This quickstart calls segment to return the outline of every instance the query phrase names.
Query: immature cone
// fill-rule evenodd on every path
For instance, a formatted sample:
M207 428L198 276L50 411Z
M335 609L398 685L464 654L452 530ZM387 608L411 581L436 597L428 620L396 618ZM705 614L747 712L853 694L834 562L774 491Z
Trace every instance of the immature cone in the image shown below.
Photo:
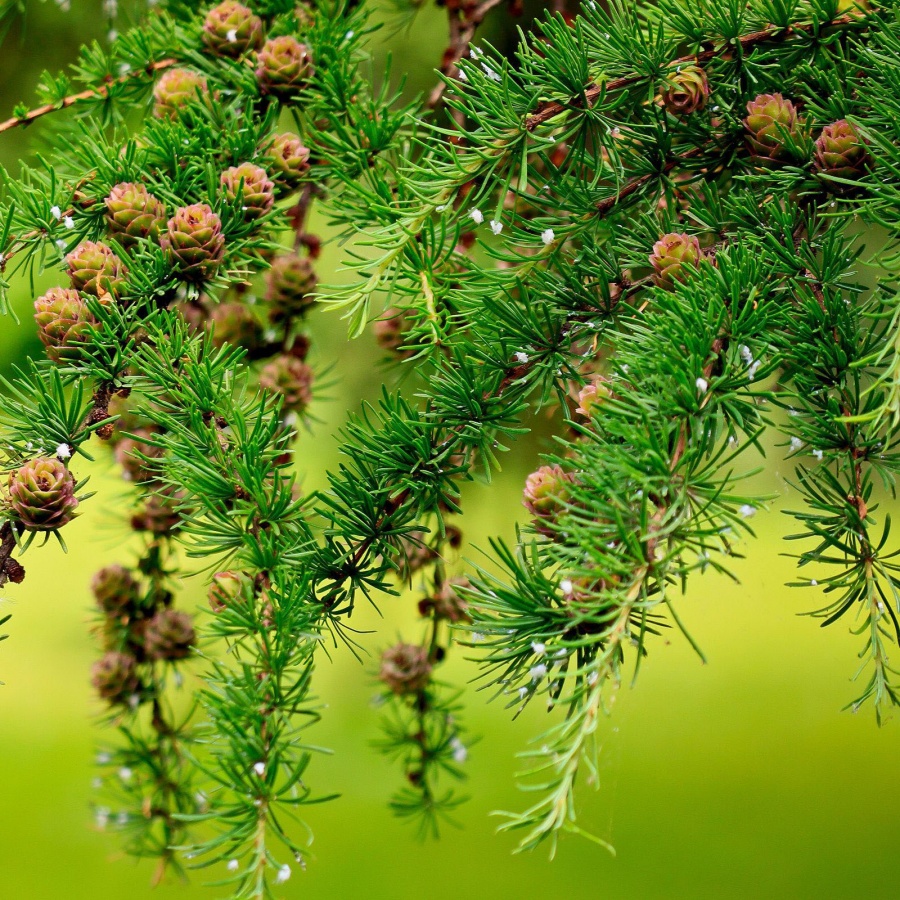
M144 652L149 659L172 661L184 659L190 655L192 646L195 642L195 633L191 616L187 613L168 608L160 610L148 622L144 631Z
M166 223L166 206L143 185L125 182L114 186L105 201L107 212L107 223L110 234L126 249L130 249L139 241L145 239L156 241Z
M426 648L418 645L399 643L385 651L382 656L379 678L392 692L398 695L414 694L424 689L430 680L432 668Z
M312 63L308 47L289 35L284 35L267 40L258 54L256 74L262 94L271 93L280 96L289 96L304 86L312 73Z
M312 368L294 356L284 354L276 357L262 368L259 374L259 385L264 389L282 396L284 410L303 414L312 400L312 386L314 375Z
M855 127L850 123L842 119L826 126L816 141L813 160L814 168L821 174L849 180L856 180L867 172L871 166L871 158L867 148ZM838 191L852 189L850 185L830 184L831 189Z
M55 362L76 360L80 358L79 346L90 341L97 323L86 302L76 290L55 287L34 301L34 317L38 327L38 335L46 350L47 356Z
M178 209L168 221L165 234L161 239L161 244L168 252L170 260L185 279L201 281L213 276L219 267L224 255L225 241L219 216L206 204L199 203Z
M317 279L310 259L295 253L285 253L275 258L267 275L267 286L266 299L270 304L272 317L275 321L303 314L315 303L313 296L317 283Z
M698 66L683 66L676 72L668 77L662 97L665 108L674 115L681 116L686 116L701 110L706 106L710 93L709 83L704 70Z
M398 567L398 574L402 581L407 581L417 572L437 559L438 555L427 543L428 532L424 529L416 529L395 539L398 552L394 560Z
M261 46L263 38L263 24L261 19L245 6L235 0L225 0L208 13L204 22L202 36L204 44L215 54L234 58L239 57L251 49L257 49Z
M84 241L75 248L66 258L68 273L74 289L97 296L104 294L117 296L125 280L126 271L121 261L111 248L102 242Z
M100 697L112 704L127 704L140 695L142 685L136 671L136 661L133 656L111 650L92 666L92 685Z
M747 117L743 120L747 135L747 142L752 155L766 161L779 161L788 154L785 144L786 135L796 139L800 136L800 123L796 109L791 101L786 99L779 93L773 94L762 94L747 103Z
M78 500L75 495L75 482L71 473L58 458L40 457L28 462L9 475L8 484L9 504L20 523L30 530L47 531L59 529L74 518Z
M242 598L247 579L242 573L233 571L225 571L214 574L208 592L208 601L213 612L219 613Z
M373 331L377 342L382 349L400 358L408 358L415 354L415 349L403 346L408 339L412 323L406 312L396 307L389 307L382 315L373 321Z
M554 531L546 526L556 520L557 516L565 510L565 504L569 496L571 478L559 465L545 466L541 467L527 477L523 495L523 504L534 518L534 524L542 534L552 535Z
M147 481L159 475L150 461L162 459L164 453L164 449L146 440L152 437L152 432L144 427L134 430L135 437L124 437L116 444L115 451L116 460L122 468L124 479L138 483Z
M653 280L658 286L672 290L676 281L683 281L686 276L685 268L696 268L702 256L699 240L694 236L683 233L668 233L655 243L648 260L653 268Z
M187 103L197 100L206 94L208 89L205 78L200 74L188 69L176 68L167 71L162 75L154 88L154 115L159 118L175 118Z
M464 578L453 578L445 582L435 593L421 600L418 605L419 613L423 616L432 616L436 619L445 620L453 624L471 621L468 611L468 604L464 597L458 592L456 588L469 587L469 581Z
M274 184L269 178L265 170L254 164L246 162L238 166L230 167L222 173L220 178L224 195L229 202L234 202L241 193L244 216L247 220L253 221L264 215L272 209L274 202Z
M309 162L310 150L304 146L299 137L290 133L280 133L273 136L271 143L266 150L266 155L274 161L270 171L280 187L293 188L299 184L309 168Z
M137 605L140 595L140 586L129 569L121 565L115 564L101 569L95 573L91 582L91 588L99 608L105 613L112 616L117 616L132 609Z
M609 384L609 379L603 376L597 376L581 388L578 397L579 405L575 411L590 420L613 394Z
M132 528L137 531L142 531L161 536L170 535L178 529L182 523L181 502L184 498L182 493L172 488L165 488L149 495L141 511L132 516L131 523Z
M257 346L262 338L262 328L250 308L244 304L236 301L232 301L215 305L209 314L208 326L211 330L213 342L217 346L228 344L232 346L250 348Z

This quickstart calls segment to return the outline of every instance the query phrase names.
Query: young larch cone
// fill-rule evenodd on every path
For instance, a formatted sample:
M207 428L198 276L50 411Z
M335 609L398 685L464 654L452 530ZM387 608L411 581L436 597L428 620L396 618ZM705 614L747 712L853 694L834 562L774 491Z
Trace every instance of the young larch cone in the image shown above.
M283 396L283 409L302 414L312 401L312 384L314 380L314 373L310 366L294 356L283 354L274 358L261 369L259 375L259 384L263 389Z
M396 307L388 307L383 314L372 323L373 331L378 345L384 350L400 358L409 358L415 354L415 349L404 346L409 335L412 325L410 318L406 312Z
M581 388L578 397L579 405L575 411L589 420L612 395L612 391L609 385L609 379L603 376L596 376Z
M398 568L398 575L402 581L409 581L415 573L421 570L439 558L438 554L427 542L428 532L424 529L418 528L394 538L391 543L396 545L398 552L392 559Z
M249 349L258 345L262 337L262 327L250 308L237 300L218 304L212 308L207 325L211 331L213 341L216 346L231 345Z
M312 64L309 48L288 34L267 40L257 56L256 76L262 93L280 96L288 96L295 93L307 83L312 73Z
M313 294L317 285L317 279L310 259L295 252L277 255L266 277L267 284L266 299L270 305L272 317L275 321L303 314L314 304Z
M252 221L258 219L272 209L274 202L274 185L263 168L252 163L246 162L238 166L230 167L222 173L220 178L224 195L229 202L234 202L241 193L243 211L246 219Z
M743 120L746 131L746 138L751 154L760 159L772 162L782 160L787 154L786 137L800 138L800 122L796 108L790 100L786 99L779 93L773 94L762 94L747 103L747 117Z
M80 346L90 341L97 323L87 304L77 290L55 287L34 301L34 317L38 327L38 335L46 350L47 356L56 363L80 359Z
M118 295L125 281L126 270L120 259L111 248L102 242L84 241L66 256L67 270L74 289L100 297L104 293L114 296Z
M171 261L185 279L200 281L207 279L216 273L224 256L225 241L219 216L206 204L198 203L178 209L168 221L165 233L161 239L161 244L168 253Z
M304 146L299 137L291 133L280 133L273 136L271 142L265 151L267 157L273 161L271 171L279 186L290 189L295 188L302 180L309 168L310 150Z
M667 78L665 88L662 94L663 105L672 115L686 116L704 109L710 96L710 90L708 80L704 70L697 66L688 65L681 67Z
M161 536L169 536L181 527L182 519L181 504L184 498L182 493L171 487L166 487L150 494L141 510L132 517L131 522L132 528L137 531L142 531Z
M382 653L379 678L392 692L398 695L414 694L424 689L429 683L433 667L429 659L427 648L418 645L403 643L399 643Z
M564 511L570 494L571 476L558 465L546 465L541 467L527 477L523 494L523 504L533 517L533 523L539 533L552 538L555 532L551 526Z
M816 141L813 159L814 167L819 174L855 181L871 168L871 157L865 144L854 125L843 119L825 126ZM831 184L835 190L852 189L849 185Z
M30 530L41 531L51 531L62 527L73 519L79 502L75 495L75 482L71 473L59 459L50 457L40 457L29 461L9 475L8 484L9 506L21 524Z
M98 695L111 704L127 704L140 695L142 685L136 670L137 666L135 658L131 655L111 650L93 665L91 682Z
M177 68L166 71L160 78L153 89L154 102L154 115L159 118L176 118L185 105L200 98L206 94L208 90L205 78L198 73L188 69Z
M187 613L168 608L160 610L148 621L143 634L143 649L149 659L172 661L180 660L189 656L196 639L192 617Z
M698 237L684 233L668 233L655 243L649 261L653 269L653 280L659 286L669 290L673 289L675 281L683 281L686 276L685 268L696 268L702 256Z
M419 613L423 616L429 616L455 624L471 621L468 610L468 604L465 598L459 593L458 588L469 587L468 579L462 578L453 578L446 581L432 594L419 601L418 606Z
M115 185L105 201L107 212L107 223L110 235L128 250L139 241L145 239L156 241L166 224L166 209L164 204L147 189L144 185L126 182Z
M559 465L546 465L541 467L527 477L523 497L523 503L530 513L536 517L548 517L557 511L568 494L570 477Z
M140 596L140 586L130 570L124 566L115 564L103 568L96 572L91 581L91 589L99 608L108 615L117 616L132 610L138 603Z
M238 58L249 50L257 49L263 44L263 21L247 7L235 0L226 0L213 8L207 15L202 30L203 43L216 55Z
M125 479L137 483L145 482L159 476L153 465L151 461L161 459L164 455L164 449L146 440L152 437L152 432L144 427L134 430L135 437L124 437L116 444L115 451L116 460L122 468Z
M241 599L248 580L242 573L233 571L217 572L213 577L208 590L208 601L213 612L219 613Z

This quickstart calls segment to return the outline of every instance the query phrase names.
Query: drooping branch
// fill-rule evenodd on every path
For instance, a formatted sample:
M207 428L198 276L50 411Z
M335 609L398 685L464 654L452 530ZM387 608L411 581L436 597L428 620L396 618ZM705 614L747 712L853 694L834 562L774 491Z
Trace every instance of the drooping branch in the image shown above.
M38 119L48 114L72 107L83 101L108 98L111 86L124 84L138 78L151 77L158 72L172 67L178 63L174 58L166 58L150 64L144 69L129 72L118 78L110 78L106 84L84 90L67 96L56 103L49 103L35 108L21 116L14 116L0 123L0 133L22 126L28 126Z

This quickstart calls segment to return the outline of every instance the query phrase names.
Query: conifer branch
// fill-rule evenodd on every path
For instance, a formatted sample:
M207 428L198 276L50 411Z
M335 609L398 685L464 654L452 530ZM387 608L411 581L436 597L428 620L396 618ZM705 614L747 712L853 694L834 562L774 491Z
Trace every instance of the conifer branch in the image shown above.
M109 96L110 84L121 85L139 78L151 78L157 73L173 67L178 61L172 57L149 63L145 70L131 71L115 79L109 79L108 83L68 95L57 102L44 104L20 115L15 115L0 123L0 133L19 127L27 126L45 115L66 109L88 100L104 99Z

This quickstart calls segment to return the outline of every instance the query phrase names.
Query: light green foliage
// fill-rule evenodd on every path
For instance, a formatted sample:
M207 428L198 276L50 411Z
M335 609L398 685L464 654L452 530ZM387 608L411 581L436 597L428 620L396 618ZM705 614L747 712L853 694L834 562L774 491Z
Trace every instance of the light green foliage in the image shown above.
M122 736L108 763L128 769L128 849L175 865L229 863L227 885L234 897L267 897L306 856L306 833L293 816L330 793L304 781L315 750L304 730L319 717L310 682L320 654L356 650L349 618L361 600L377 603L420 571L427 573L424 644L382 659L386 752L400 763L407 782L391 806L430 833L457 808L465 745L456 692L433 672L455 642L476 655L488 692L518 711L538 698L560 716L524 756L529 807L504 819L526 850L577 832L576 785L597 780L596 737L622 676L637 669L665 628L683 629L677 606L686 582L709 569L725 573L762 503L736 473L736 456L760 452L763 432L782 429L781 454L796 461L797 570L826 592L825 624L853 615L862 641L859 697L880 715L900 698L890 656L899 635L900 571L879 496L894 489L899 411L897 282L900 164L899 33L894 0L873 8L824 0L703 3L667 0L654 5L588 3L573 23L551 15L507 58L488 46L472 48L433 116L398 90L389 73L373 88L366 71L371 32L366 5L255 3L269 36L299 35L314 67L295 95L276 102L258 84L252 61L205 53L195 4L171 2L105 49L86 47L70 81L45 77L41 101L55 106L84 85L80 140L11 178L0 216L5 263L32 273L58 264L61 253L107 236L107 196L124 181L143 184L172 213L201 204L203 281L173 252L184 232L110 242L128 270L119 298L90 298L91 341L57 367L43 361L5 385L6 468L62 445L77 456L116 416L109 403L127 393L142 436L144 523L156 503L175 524L150 534L138 568L148 585L143 612L126 621L115 652L131 647L142 616L170 607L177 545L209 575L229 571L242 586L202 619L197 665L205 682L187 714L171 704L178 669L173 659L137 659L143 687L110 714ZM412 383L351 415L342 433L343 461L319 493L298 496L290 466L297 415L256 385L259 359L305 353L303 320L264 324L245 296L287 236L315 257L303 220L315 201L348 246L343 284L319 287L319 299L344 312L354 335L375 322L404 361ZM554 495L524 495L535 519L511 547L496 540L489 562L453 583L444 558L457 533L461 481L492 476L505 444L529 429L538 410L551 414L557 434ZM221 190L220 172L250 160L271 171L270 139L287 116L311 153L300 184L276 184L276 210L254 218ZM132 124L134 108L149 101L154 79L178 66L206 79L197 97ZM691 66L692 104L674 108L665 91ZM208 335L190 317L201 314L219 322ZM14 515L5 513L7 537L23 538ZM220 339L229 327L245 336L234 347ZM296 397L310 387L296 366Z

